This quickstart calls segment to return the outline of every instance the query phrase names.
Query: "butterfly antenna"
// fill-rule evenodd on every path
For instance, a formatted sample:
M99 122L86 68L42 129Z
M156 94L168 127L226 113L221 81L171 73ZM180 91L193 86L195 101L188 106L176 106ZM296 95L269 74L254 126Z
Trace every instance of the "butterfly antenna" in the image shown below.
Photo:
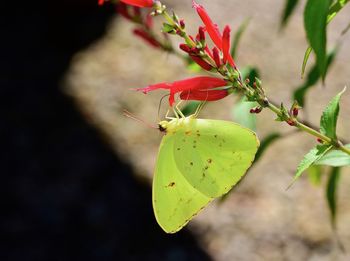
M136 116L130 112L124 109L123 111L123 115L129 118L139 122L146 126L150 128L157 129L158 129L158 126L150 124Z
M167 94L165 95L160 99L158 109L158 121L160 121L160 116L159 118L161 106L164 98L170 96L170 94Z

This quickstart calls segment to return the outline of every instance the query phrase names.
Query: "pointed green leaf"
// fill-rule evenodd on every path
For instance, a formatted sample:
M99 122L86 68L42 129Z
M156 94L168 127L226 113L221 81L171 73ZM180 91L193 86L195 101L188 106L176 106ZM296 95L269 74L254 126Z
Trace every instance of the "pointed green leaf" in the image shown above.
M309 46L305 52L302 65L302 70L301 77L304 78L305 71L308 60L313 49L310 47Z
M334 2L329 9L329 10L327 18L327 25L330 21L334 20L333 19L343 7L347 4L349 0L338 0Z
M275 141L282 136L278 133L273 133L271 134L270 134L262 140L261 141L260 146L256 154L254 162L257 162L261 157L268 147Z
M337 198L337 188L339 183L340 175L340 168L336 167L333 167L328 180L326 194L327 201L330 211L332 227L335 228L336 224L336 220L337 204L336 202Z
M296 100L301 107L303 107L305 103L305 96L307 92L311 87L315 85L320 78L320 74L317 65L314 65L309 72L306 79L304 83L294 91L293 96L293 100ZM338 49L336 48L328 54L327 59L327 71L333 61Z
M332 147L331 145L321 145L317 146L311 150L305 155L303 159L300 163L297 168L293 182L294 183L296 179L300 177L302 173L306 170L312 165L319 159L329 151Z
M321 158L315 162L315 164L320 165L327 165L335 167L339 167L343 166L350 165L350 156L344 152L339 150L332 150ZM350 149L350 144L348 144L344 146L348 148Z
M313 185L318 186L321 184L322 168L322 166L318 165L312 165L308 168L307 172L309 179L309 180Z
M284 27L287 23L289 19L289 18L295 9L299 0L286 0L285 6L282 17L281 22L281 27Z
M349 1L350 0L335 0L337 1L332 1L332 3L329 9L326 21L327 24L329 24L338 13ZM302 79L304 76L304 74L307 62L310 55L312 51L312 47L309 46L306 51L304 56L302 68ZM346 29L341 33L343 34L348 30Z
M337 120L339 112L339 103L341 96L345 91L347 87L345 87L342 92L341 92L334 97L323 112L320 123L320 132L325 135L333 139L336 139L336 128Z
M319 69L320 74L322 75L322 79L324 79L326 71L327 59L326 54L326 50L327 34L326 36L327 17L328 13L330 4L330 0L308 0L305 8L304 17L304 24L307 37L311 47L314 51L316 55L316 62Z
M236 57L236 56L238 45L240 41L242 35L246 29L249 23L250 19L249 18L245 20L239 27L233 38L233 40L231 50L231 55L232 57Z

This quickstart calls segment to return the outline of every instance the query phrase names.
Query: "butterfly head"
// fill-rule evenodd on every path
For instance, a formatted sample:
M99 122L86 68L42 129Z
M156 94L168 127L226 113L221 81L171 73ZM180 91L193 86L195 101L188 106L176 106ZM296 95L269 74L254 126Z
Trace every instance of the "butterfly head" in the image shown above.
M166 133L168 126L169 122L167 121L161 121L160 123L159 121L158 128L161 132L162 132Z

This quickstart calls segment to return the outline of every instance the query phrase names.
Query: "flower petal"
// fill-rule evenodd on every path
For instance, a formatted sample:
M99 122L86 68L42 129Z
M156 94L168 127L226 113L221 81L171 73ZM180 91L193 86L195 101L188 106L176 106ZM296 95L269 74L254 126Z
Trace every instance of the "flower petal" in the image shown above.
M125 3L131 5L139 7L152 7L154 3L154 1L152 0L120 0L120 1Z
M192 3L192 5L196 10L198 14L203 22L210 37L216 46L221 50L222 50L222 37L217 25L213 23L213 22L206 11L203 6L198 4L193 0Z
M193 91L185 91L181 92L180 97L181 100L190 100L209 101L214 101L219 100L226 97L228 95L228 91L226 90L195 90Z

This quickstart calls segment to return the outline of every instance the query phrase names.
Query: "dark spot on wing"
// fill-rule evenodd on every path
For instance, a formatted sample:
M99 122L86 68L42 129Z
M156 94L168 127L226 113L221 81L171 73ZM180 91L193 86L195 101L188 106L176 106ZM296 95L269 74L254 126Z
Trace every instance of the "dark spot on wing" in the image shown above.
M178 152L180 149L181 148L177 148Z
M186 135L190 135L191 133L191 131L186 131L185 133Z
M170 182L168 185L168 187L172 187L175 186L175 182Z
M193 162L190 162L190 165L193 166Z
M217 138L219 136L215 134L214 137Z
M207 161L209 164L212 163L212 159L210 158L208 159L207 160Z

